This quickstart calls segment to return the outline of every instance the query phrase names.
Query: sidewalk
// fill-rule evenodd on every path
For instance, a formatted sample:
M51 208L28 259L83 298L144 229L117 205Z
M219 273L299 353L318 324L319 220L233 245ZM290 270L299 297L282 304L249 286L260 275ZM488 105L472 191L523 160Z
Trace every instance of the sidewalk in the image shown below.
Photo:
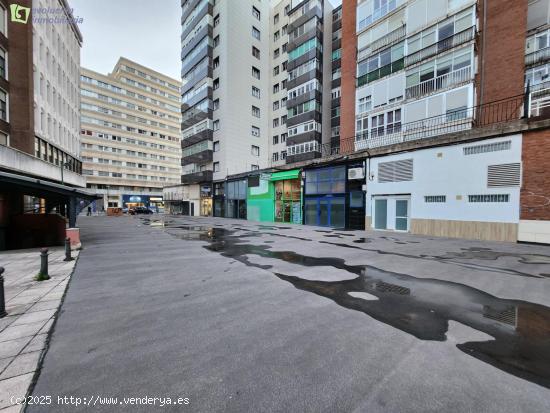
M49 263L50 280L39 282L33 280L40 270L40 249L12 251L0 253L0 266L5 267L4 278L7 317L0 318L0 413L19 412L23 406L19 405L12 406L11 397L24 397L38 367L47 339L62 298L75 265L76 261L64 262L64 247L50 248ZM78 251L72 251L75 259L78 255Z

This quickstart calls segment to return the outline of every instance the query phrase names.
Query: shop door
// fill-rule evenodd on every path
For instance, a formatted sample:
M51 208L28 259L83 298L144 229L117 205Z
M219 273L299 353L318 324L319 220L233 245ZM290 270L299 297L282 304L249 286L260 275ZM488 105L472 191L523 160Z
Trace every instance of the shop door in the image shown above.
M387 207L388 199L375 199L374 208L374 228L379 230L383 230L387 229Z
M319 226L330 227L343 228L345 224L345 199L342 197L323 197L319 198L310 198L305 201L306 224Z
M409 199L396 199L395 218L395 231L409 231Z
M349 197L348 224L348 229L365 230L365 195L363 191L354 191L350 192Z

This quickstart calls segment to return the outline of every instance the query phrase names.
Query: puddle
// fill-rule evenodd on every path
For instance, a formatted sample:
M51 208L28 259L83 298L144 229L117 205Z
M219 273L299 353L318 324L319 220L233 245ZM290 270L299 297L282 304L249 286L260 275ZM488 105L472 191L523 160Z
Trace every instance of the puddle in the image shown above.
M503 257L510 257L517 258L521 264L550 264L550 256L535 254L522 254L503 252L499 252L486 248L469 248L467 249L462 249L462 252L449 252L442 256L434 257L443 260L448 259L474 259L495 261Z
M502 299L465 285L443 280L417 278L410 275L391 272L364 265L348 265L340 258L306 256L290 251L273 251L270 245L259 245L247 244L246 238L261 235L257 233L233 235L233 231L217 228L168 232L181 239L208 241L204 248L249 266L271 271L275 276L300 290L327 298L340 306L366 314L370 317L422 340L445 341L450 321L455 321L495 338L488 341L473 341L457 344L457 348L467 354L513 375L550 388L550 308L525 301ZM340 281L316 281L279 273L273 266L250 261L249 256L263 257L308 267L331 267L353 274L356 278ZM489 250L471 249L460 253L435 258L444 259L484 256L488 259L497 259L501 256L516 256L526 263L547 263L545 256L496 253Z

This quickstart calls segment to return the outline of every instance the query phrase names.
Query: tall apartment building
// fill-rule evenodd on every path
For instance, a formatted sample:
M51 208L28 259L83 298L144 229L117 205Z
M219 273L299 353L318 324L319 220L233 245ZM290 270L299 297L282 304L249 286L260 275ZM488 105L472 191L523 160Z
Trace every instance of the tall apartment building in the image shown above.
M162 205L162 187L179 182L181 175L181 145L180 132L181 116L179 104L181 82L124 58L120 58L111 73L107 76L82 67L80 84L81 104L81 132L83 172L87 179L87 186L103 196L103 202L98 204L97 208L142 206L153 207Z
M342 4L333 10L332 15L332 49L331 60L332 60L331 75L331 153L337 153L336 148L340 147L341 101L341 83L342 49Z
M181 179L182 184L196 187L188 193L200 193L199 198L184 200L193 204L194 211L203 215L212 215L213 196L225 197L224 180L228 175L265 168L269 163L269 123L271 106L269 102L270 90L270 7L268 2L257 0L230 1L188 0L182 2L182 109L182 157L183 173ZM226 206L225 201L219 200L217 208L221 215ZM227 197L242 197L242 195L228 190ZM230 216L239 212L231 208ZM213 182L221 183L213 188Z
M82 189L86 184L81 172L79 133L79 72L82 37L66 0L45 0L39 1L23 0L16 2L1 0L0 5L0 249L51 245L61 241L51 234L64 233L66 224L61 215L68 217L70 226L74 228L77 210L76 196L85 199L90 195ZM50 23L47 18L55 16L64 23ZM35 12L32 7L43 9Z
M272 25L269 30L270 42L270 53L271 79L269 87L271 109L270 114L269 125L270 131L268 135L268 139L270 144L270 154L271 166L276 167L286 164L287 146L286 148L287 132L287 90L286 86L288 79L288 74L287 70L288 62L288 30L289 18L288 13L291 6L291 0L276 0L271 12Z
M328 1L316 0L308 0L304 1L292 0L289 15L290 20L287 29L289 37L287 69L288 73L287 90L288 95L287 106L288 111L287 126L288 130L287 147L287 163L291 163L321 157L323 144L330 146L331 114L330 95L332 88L332 6Z

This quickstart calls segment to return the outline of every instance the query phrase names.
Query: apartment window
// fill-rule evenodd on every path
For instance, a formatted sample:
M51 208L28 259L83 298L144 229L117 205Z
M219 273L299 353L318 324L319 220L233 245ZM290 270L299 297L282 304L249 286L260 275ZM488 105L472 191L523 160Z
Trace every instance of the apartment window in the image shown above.
M0 47L0 76L5 79L6 79L6 52L2 49ZM0 19L1 17L1 12L0 14ZM1 9L1 5L0 7Z
M213 40L213 47L217 47L219 45L220 41L220 37L218 34Z
M287 155L287 152L285 151L281 151L281 160L285 160Z
M251 169L252 171L256 171L259 170L259 166L257 165L253 165L255 164L251 165Z
M331 94L332 99L336 99L340 97L341 95L341 89L339 86L338 88L332 89Z
M273 88L273 93L278 93L280 89L279 83L278 83L274 85Z
M272 154L272 160L274 161L278 161L279 157L279 156L278 152L276 152Z
M0 119L7 120L7 94L2 90L0 90Z
M358 104L358 113L360 114L369 111L372 107L372 103L371 96L365 96L367 97L360 98Z
M213 102L213 110L218 110L219 108L220 103L219 99L215 99Z
M277 101L273 103L273 110L278 110L280 106L279 101Z
M273 127L275 128L279 126L279 119L277 118L275 119L273 119Z
M261 20L261 14L259 10L255 7L252 7L252 14L257 20Z
M260 50L257 48L253 46L252 47L252 55L258 59L260 59Z
M282 52L287 52L288 43L284 43L282 46Z
M284 116L281 116L281 125L286 125L287 120L287 116L286 115L282 115Z
M285 72L287 69L287 67L288 61L284 61L283 63L282 61L282 68Z
M251 135L255 137L260 137L260 128L256 127L257 126L252 126L251 129Z
M252 76L257 79L260 79L260 70L255 67L252 67Z
M273 71L273 75L275 76L279 75L280 71L280 69L278 65L274 67Z
M213 172L219 172L220 170L220 163L218 162L214 162L213 165Z
M341 59L341 49L338 49L332 52L332 58L333 62L335 60Z
M285 6L284 12L285 16L288 15L288 14L290 10L290 5L286 5L288 6Z
M285 78L283 81L282 79L281 86L284 90L285 89L286 89L287 80Z
M281 135L281 143L285 143L286 142L287 134L288 133L284 133L282 134Z
M281 105L282 107L286 107L287 103L287 98L285 97L286 98L282 98L281 101Z
M255 156L259 157L260 153L260 148L258 146L252 145L251 148L251 153L254 157Z
M219 87L220 83L219 78L216 78L213 82L213 90L217 90Z
M6 21L7 23L6 14L6 9L2 6L0 6L0 32L6 35Z
M333 70L332 75L332 80L336 80L341 78L341 68L337 68Z
M284 25L281 30L282 35L286 35L287 31L287 27L289 26L285 25Z
M258 40L260 40L261 36L260 37L260 32L257 28L253 26L252 29L252 36Z
M218 120L214 120L213 123L213 129L214 131L218 131L220 128L220 121Z
M254 86L252 86L252 96L257 97L255 98L260 98L260 89Z
M220 18L219 14L215 16L214 19L214 27L218 26L220 22Z
M279 142L279 137L280 136L276 135L274 136L273 137L273 145L277 145Z
M220 149L220 143L219 141L215 141L213 144L213 152L218 152Z
M274 17L274 24L277 24L279 21L279 14L277 13Z
M273 57L275 59L279 57L280 53L280 52L279 48L278 48L274 50Z
M219 57L215 57L217 58L214 58L213 63L213 69L215 69L219 67Z
M258 107L252 106L252 115L255 117L260 118L260 109Z
M275 42L279 40L280 36L280 32L278 31L277 30L274 34L274 40Z

